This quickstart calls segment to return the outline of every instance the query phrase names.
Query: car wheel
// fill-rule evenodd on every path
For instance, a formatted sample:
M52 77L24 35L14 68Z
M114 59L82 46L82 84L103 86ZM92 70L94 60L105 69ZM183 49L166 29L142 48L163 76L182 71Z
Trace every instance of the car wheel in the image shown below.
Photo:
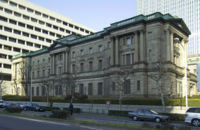
M157 117L155 118L155 122L160 123L161 121L161 119Z
M136 121L139 119L135 116L133 116L133 120Z
M200 126L200 121L197 119L195 119L192 121L192 125L196 126L196 127Z

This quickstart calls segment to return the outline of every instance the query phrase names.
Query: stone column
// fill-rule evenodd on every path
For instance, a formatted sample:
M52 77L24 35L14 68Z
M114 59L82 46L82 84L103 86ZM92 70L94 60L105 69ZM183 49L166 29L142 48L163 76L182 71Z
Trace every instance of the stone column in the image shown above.
M144 61L144 50L145 52L144 43L144 33L141 29L140 34L140 61Z
M173 54L174 54L173 49L174 51L173 42L173 33L169 32L171 31L167 29L166 32L166 46L167 52L166 50L167 54L166 53L167 57L167 61L169 61L173 62L173 57L174 59Z
M174 58L174 44L173 40L174 42L173 37L173 33L171 33L170 36L170 55L171 53L170 58L170 60L173 64Z
M114 43L114 38L111 38L111 61L110 62L112 63L110 63L112 67L114 64L114 57L115 59L114 54L114 50L115 50L114 46L115 48Z
M69 58L68 53L66 50L65 55L65 72L68 72L68 66L69 68L68 63L68 56Z
M115 37L115 65L119 65L119 38L117 37Z
M66 65L67 64L66 61L66 52L64 51L63 53L64 57L64 74L67 70Z
M138 62L139 55L139 51L138 48L139 50L138 45L138 33L136 31L134 36L135 42L135 51L134 58L135 62Z
M55 74L55 57L52 53L51 58L51 74Z

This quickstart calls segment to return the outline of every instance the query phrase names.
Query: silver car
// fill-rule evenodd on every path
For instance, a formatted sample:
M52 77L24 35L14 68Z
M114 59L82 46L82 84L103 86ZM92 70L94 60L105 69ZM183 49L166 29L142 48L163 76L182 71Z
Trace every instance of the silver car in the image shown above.
M129 112L128 115L128 116L134 120L134 121L141 120L150 120L154 121L158 123L162 121L168 121L169 119L169 117L164 115L160 115L160 114L152 110L143 109L139 109L133 112Z
M192 124L193 125L197 127L200 126L200 107L194 107L190 108L186 111L185 122L186 123Z

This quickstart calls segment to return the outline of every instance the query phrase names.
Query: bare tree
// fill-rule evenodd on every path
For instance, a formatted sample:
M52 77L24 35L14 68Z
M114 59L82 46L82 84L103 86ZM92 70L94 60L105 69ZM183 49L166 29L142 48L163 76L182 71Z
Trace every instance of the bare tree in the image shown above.
M129 71L127 70L121 70L119 73L118 77L115 83L116 83L117 90L116 88L117 92L119 92L119 97L118 101L119 99L120 111L121 109L123 95L123 93L124 93L126 88L126 84L128 80L128 78L131 72L129 69Z

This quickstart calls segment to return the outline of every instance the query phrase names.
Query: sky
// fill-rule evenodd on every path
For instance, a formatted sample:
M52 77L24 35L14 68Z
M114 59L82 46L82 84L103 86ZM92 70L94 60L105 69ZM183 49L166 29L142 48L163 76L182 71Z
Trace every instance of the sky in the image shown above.
M136 0L28 0L31 2L53 11L67 17L72 19L73 21L77 23L85 26L94 30L99 31L103 30L103 28L107 27L112 23L129 18L135 16L136 16Z

